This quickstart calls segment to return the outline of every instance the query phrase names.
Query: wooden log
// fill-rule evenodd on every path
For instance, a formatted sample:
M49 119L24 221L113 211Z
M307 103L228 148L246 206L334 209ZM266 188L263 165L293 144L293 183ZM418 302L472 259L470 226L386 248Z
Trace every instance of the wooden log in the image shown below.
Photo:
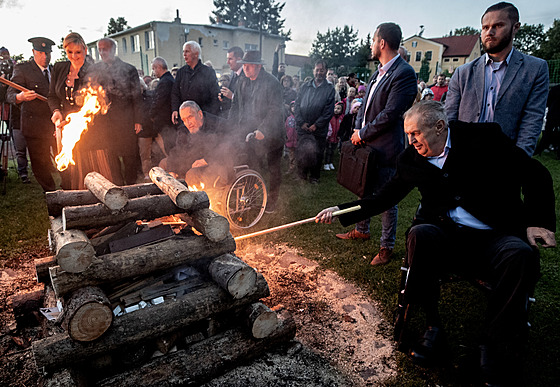
M45 378L42 385L45 387L87 387L88 385L85 376L80 373L76 369L71 370L69 369L63 368L54 373L48 377Z
M11 297L12 308L14 317L17 323L20 324L30 321L37 323L36 316L43 304L45 289L42 289L30 292L17 294Z
M112 311L109 300L102 290L96 287L86 286L72 293L65 306L64 315L63 326L71 339L82 342L87 342L95 340L105 333L111 325L113 318Z
M159 167L154 167L150 170L149 175L153 183L157 185L161 190L163 192L170 197L173 202L179 207L189 211L194 208L199 208L198 203L200 201L209 201L207 194L203 191L191 191L163 169Z
M117 186L107 179L104 176L97 172L89 172L84 179L84 184L94 195L97 199L103 203L110 209L115 211L124 208L128 201L128 197L122 188Z
M276 345L292 340L296 331L296 326L292 317L285 313L280 320L277 329L265 339L259 340L252 338L243 328L235 328L194 344L187 349L178 351L168 356L164 356L154 359L140 367L100 381L97 385L102 387L117 386L155 386L168 385L172 374L173 385L190 386L197 386L228 371L238 365L245 364L262 355Z
M237 257L231 254L224 254L213 259L208 267L208 272L213 280L236 299L243 298L253 288L256 281L257 275L255 270Z
M58 265L54 256L50 256L48 257L40 258L34 260L36 276L37 282L42 283L46 283L50 282L49 268Z
M141 342L150 338L154 339L181 329L218 313L255 302L269 295L268 286L263 276L259 274L254 291L241 300L232 300L230 295L213 282L209 281L206 286L175 300L169 300L163 303L129 313L115 319L112 325L104 335L94 342L86 343L75 342L66 334L62 334L36 341L32 345L35 362L38 369L54 369L61 366L86 361L90 358L113 351L122 346Z
M114 282L125 279L148 274L152 272L186 264L190 264L200 259L212 258L222 254L235 251L235 242L231 236L222 241L214 243L201 236L176 236L164 241L150 245L141 246L136 248L106 255L95 257L88 269L80 273L71 273L63 271L58 265L49 269L52 284L57 295L61 296L81 287L90 285L94 286Z
M225 239L230 233L230 226L228 220L223 216L216 213L208 208L204 208L193 212L189 215L190 223L192 222L192 226L211 241L216 242Z
M253 337L257 339L265 338L269 336L274 332L278 325L278 319L277 314L261 302L250 304L250 306L245 309L246 317L246 323L250 330Z
M61 216L63 207L68 207L93 204L99 203L99 201L91 191L87 190L58 190L56 191L47 192L45 195L48 213L51 216ZM126 195L129 199L136 198L148 195L161 195L162 191L154 183L146 183L142 184L138 184L121 187ZM179 181L184 184L184 180Z
M52 252L56 252L56 243L54 235L59 232L63 230L63 226L62 217L60 216L55 217L51 216L50 215L49 219L51 227L48 231L48 239L49 247Z
M83 231L79 230L67 230L54 233L56 252L56 260L61 269L71 273L78 273L87 269L96 255L94 247Z

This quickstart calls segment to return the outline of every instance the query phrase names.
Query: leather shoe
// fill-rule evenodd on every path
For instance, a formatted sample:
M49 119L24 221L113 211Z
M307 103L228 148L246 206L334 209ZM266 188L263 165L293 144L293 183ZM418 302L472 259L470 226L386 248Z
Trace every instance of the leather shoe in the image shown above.
M23 184L30 184L31 182L29 178L27 177L29 176L21 176L21 180Z
M364 233L360 232L355 229L354 229L350 231L349 232L340 234L336 234L336 237L340 239L349 240L347 239L354 240L359 240L357 239L365 240L369 240L370 238L370 234L368 233Z
M433 365L437 357L441 339L441 332L439 328L434 326L429 326L420 340L410 351L410 356L413 363L422 366L428 366Z
M379 252L373 259L370 263L370 265L384 265L390 262L391 259L393 255L393 250L391 249L382 247Z

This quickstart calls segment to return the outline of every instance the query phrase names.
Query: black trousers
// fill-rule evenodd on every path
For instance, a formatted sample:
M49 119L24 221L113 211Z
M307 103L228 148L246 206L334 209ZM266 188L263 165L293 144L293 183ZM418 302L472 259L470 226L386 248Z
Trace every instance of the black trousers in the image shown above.
M488 341L504 348L517 348L525 343L527 327L527 310L528 294L533 289L540 270L538 254L521 238L489 230L480 230L452 225L419 224L412 227L407 234L407 257L410 269L407 282L407 302L420 304L429 309L437 306L440 286L438 280L445 273L455 273L485 280L491 284L492 290L489 295L485 329Z
M56 188L52 173L55 170L51 154L51 147L56 150L56 144L54 138L35 138L26 136L25 138L31 163L31 167L35 177L45 192L50 191L54 191Z

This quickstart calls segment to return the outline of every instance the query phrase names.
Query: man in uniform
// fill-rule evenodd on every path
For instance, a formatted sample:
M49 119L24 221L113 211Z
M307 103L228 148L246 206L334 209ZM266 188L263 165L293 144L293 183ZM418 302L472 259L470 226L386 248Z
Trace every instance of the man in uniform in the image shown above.
M32 170L37 180L45 192L55 190L55 182L51 174L54 170L51 153L51 148L56 149L54 135L54 127L50 119L51 113L46 100L41 100L41 96L46 97L49 92L50 79L52 67L50 63L52 47L55 43L50 39L42 37L36 37L28 40L33 46L33 59L15 66L12 82L24 87L29 91L20 91L10 87L7 93L7 102L19 105L21 109L21 129L26 142L31 162Z

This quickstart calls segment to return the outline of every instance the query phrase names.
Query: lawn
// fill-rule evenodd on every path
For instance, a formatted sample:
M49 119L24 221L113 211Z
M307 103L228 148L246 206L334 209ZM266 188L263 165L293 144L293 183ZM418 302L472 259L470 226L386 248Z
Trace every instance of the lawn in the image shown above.
M380 222L377 217L372 220L372 239L368 241L343 241L335 239L335 234L349 230L336 222L330 225L307 224L259 237L258 243L284 243L299 249L307 258L314 259L324 267L335 271L345 278L357 284L379 302L387 319L392 320L400 272L400 260L404 255L404 233L409 225L418 204L419 194L413 191L399 206L399 223L395 252L397 259L383 267L373 267L368 264L379 248ZM428 370L413 366L404 354L398 354L399 376L386 385L393 386L413 386L426 385L467 386L476 384L476 371L477 333L480 329L480 321L484 308L484 298L481 292L465 282L444 285L442 292L441 309L450 347L447 366ZM537 286L535 297L537 301L531 308L531 327L529 353L526 363L526 386L560 386L560 301L558 259L560 254L556 248L541 252L542 276ZM0 195L0 268L9 267L11 261L24 251L44 249L47 243L46 234L48 223L46 210L41 189L35 181L30 185L23 185L17 181L15 173L11 169L5 196ZM284 178L279 207L275 213L264 217L254 230L262 229L314 216L320 209L354 199L354 196L336 183L336 172L323 172L319 185L302 184L289 177ZM560 162L546 154L539 158L549 169L554 177L557 200L560 193ZM412 329L421 329L420 324L412 324Z

